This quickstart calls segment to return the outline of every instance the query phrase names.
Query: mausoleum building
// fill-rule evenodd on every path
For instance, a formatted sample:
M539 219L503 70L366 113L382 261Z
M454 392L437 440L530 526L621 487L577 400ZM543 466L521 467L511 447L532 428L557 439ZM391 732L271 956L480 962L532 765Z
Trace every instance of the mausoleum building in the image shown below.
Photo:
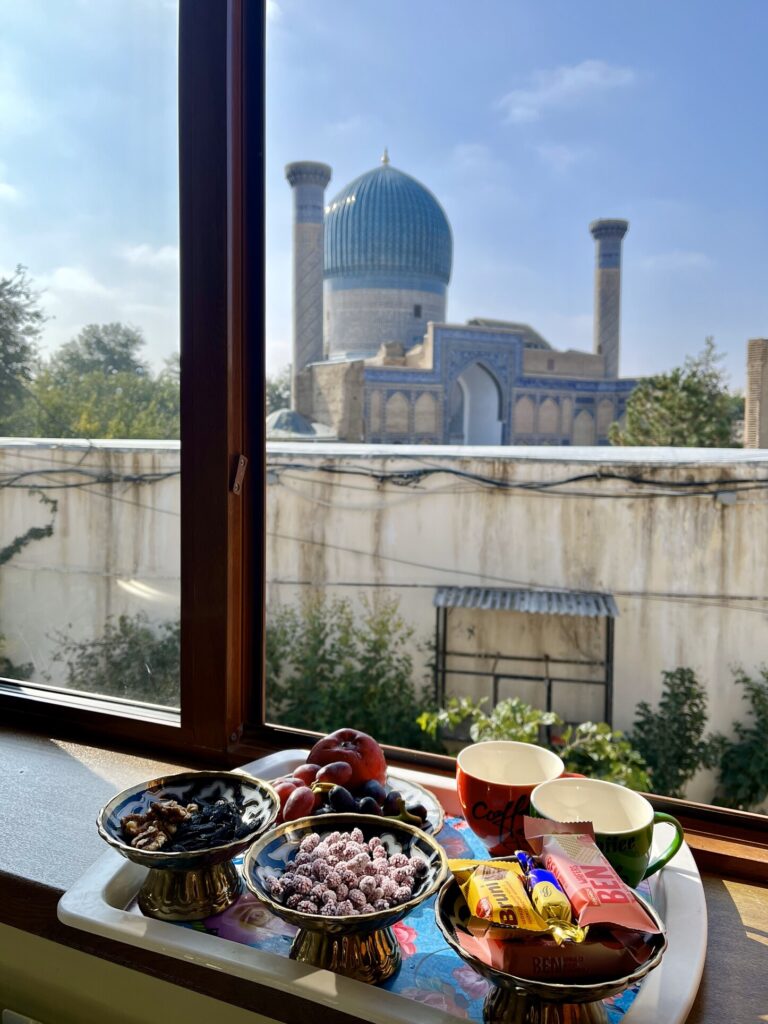
M294 190L294 302L293 405L307 419L327 425L341 441L378 443L606 445L610 424L623 417L626 400L637 382L619 378L621 245L629 224L622 220L599 220L589 226L596 243L594 352L555 349L528 324L479 318L464 324L449 324L446 311L454 245L450 224L441 204L425 186L391 165L386 150L380 165L356 178L323 207L324 189L332 174L329 165L307 162L287 165L286 175Z

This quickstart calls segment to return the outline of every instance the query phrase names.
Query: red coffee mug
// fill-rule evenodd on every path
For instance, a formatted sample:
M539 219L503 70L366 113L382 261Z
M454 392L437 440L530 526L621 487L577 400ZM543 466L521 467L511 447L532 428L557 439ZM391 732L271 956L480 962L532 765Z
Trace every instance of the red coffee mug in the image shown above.
M490 741L469 745L457 755L457 790L464 817L472 830L494 856L510 853L518 849L527 849L523 831L523 816L529 813L531 793L537 785L568 774L560 757L548 749L532 744L510 741Z

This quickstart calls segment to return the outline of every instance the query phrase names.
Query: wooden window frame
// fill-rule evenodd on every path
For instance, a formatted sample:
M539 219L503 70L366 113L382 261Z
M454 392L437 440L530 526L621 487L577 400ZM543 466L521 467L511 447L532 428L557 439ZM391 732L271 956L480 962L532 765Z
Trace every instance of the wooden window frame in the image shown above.
M181 716L171 725L168 713L81 694L58 695L9 683L0 687L0 716L5 723L54 735L171 757L177 755L188 763L241 764L273 749L310 745L317 733L265 724L264 713L265 416L264 401L264 81L265 3L258 0L185 0L180 4L179 93L181 301L181 562ZM768 872L768 842L765 816L652 796L653 805L680 817L702 868L763 879ZM419 764L450 775L455 771L454 758L387 747L392 763ZM243 455L248 461L244 478L235 486Z

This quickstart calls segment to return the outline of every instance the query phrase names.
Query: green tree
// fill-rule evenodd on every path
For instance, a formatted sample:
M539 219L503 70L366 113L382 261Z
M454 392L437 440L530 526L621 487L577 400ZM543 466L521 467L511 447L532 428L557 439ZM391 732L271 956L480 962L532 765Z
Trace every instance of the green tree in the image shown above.
M84 327L75 339L62 345L50 359L50 368L54 373L65 375L69 378L87 375L94 372L110 375L129 373L144 376L148 374L148 365L138 354L145 344L141 329L114 321L108 324L90 324Z
M116 621L110 616L101 637L84 640L76 639L70 634L58 634L59 646L53 657L54 662L64 663L66 669L65 686L69 688L165 706L179 707L180 624L177 620L151 624L143 612L132 616L120 615Z
M635 721L630 739L650 767L651 792L674 797L682 797L685 785L700 767L715 767L720 751L719 738L703 735L708 718L706 692L690 668L679 667L674 670L663 672L663 688L657 709L653 710L646 701L637 704Z
M299 608L280 605L270 610L267 619L266 654L266 686L270 718L280 724L328 732L347 726L367 732L382 742L411 747L425 747L425 738L416 721L426 702L417 692L413 680L413 661L408 649L413 633L399 614L397 601L385 601L375 608L367 604L358 619L349 601L314 595L307 597Z
M719 364L723 356L717 352L713 338L707 337L703 351L698 356L686 358L684 365L669 372L642 379L627 401L625 427L613 423L609 435L612 445L639 446L726 447L732 446L733 404L727 388L727 376Z
M26 408L29 402L28 387L33 379L37 360L37 341L46 318L40 308L38 295L34 290L24 267L19 265L11 276L0 278L0 435L18 436L19 428L24 424Z
M291 407L291 367L287 366L273 376L266 376L266 414L282 409Z
M719 781L716 803L741 810L750 810L762 804L768 797L768 745L765 740L768 733L768 669L764 666L759 671L759 678L753 679L741 670L735 671L736 682L743 687L742 698L749 704L750 721L734 723L734 739L722 741Z

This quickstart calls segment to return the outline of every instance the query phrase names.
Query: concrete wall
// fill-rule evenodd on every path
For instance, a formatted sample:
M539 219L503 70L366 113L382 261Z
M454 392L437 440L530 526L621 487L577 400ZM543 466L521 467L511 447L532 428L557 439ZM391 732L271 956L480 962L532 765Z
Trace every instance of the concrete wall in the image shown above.
M768 607L764 571L768 560L768 506L763 490L743 491L731 505L709 496L645 497L646 489L619 481L581 481L567 493L492 489L446 474L429 475L408 485L287 469L295 461L352 466L376 473L439 467L517 484L545 483L600 470L658 480L766 479L768 453L633 449L487 449L324 447L322 452L276 445L268 452L273 482L268 489L269 601L297 602L309 583L355 600L398 595L404 617L422 641L430 638L434 628L433 592L437 585L535 586L613 592L620 610L615 637L615 726L630 728L638 701L659 699L662 669L692 666L708 690L712 726L727 732L745 708L730 669L738 664L751 671L768 660ZM456 610L450 617L450 646L465 650L560 656L569 650L587 658L602 653L602 625L592 620ZM566 718L598 717L602 711L601 694L574 687L560 689L555 706ZM489 681L466 678L449 681L454 692L479 696L489 692ZM694 798L711 798L711 780L703 776L690 791ZM528 700L544 697L535 683L517 691ZM422 673L428 654L413 648ZM513 684L502 684L502 696L515 693Z
M144 611L151 621L173 620L179 617L179 442L147 442L7 441L0 442L0 475L15 475L17 486L0 490L0 549L4 550L31 528L53 525L52 535L33 540L0 566L0 632L5 638L5 654L17 663L33 663L35 681L43 682L49 673L53 683L63 683L62 664L52 661L61 631L85 640L100 636L107 617ZM40 501L40 489L59 504L56 511ZM106 482L110 477L144 478L144 482Z
M322 362L313 364L295 377L295 408L311 421L322 423L332 428L338 437L350 441L361 441L365 438L363 414L364 390L364 367L362 361L348 362Z

